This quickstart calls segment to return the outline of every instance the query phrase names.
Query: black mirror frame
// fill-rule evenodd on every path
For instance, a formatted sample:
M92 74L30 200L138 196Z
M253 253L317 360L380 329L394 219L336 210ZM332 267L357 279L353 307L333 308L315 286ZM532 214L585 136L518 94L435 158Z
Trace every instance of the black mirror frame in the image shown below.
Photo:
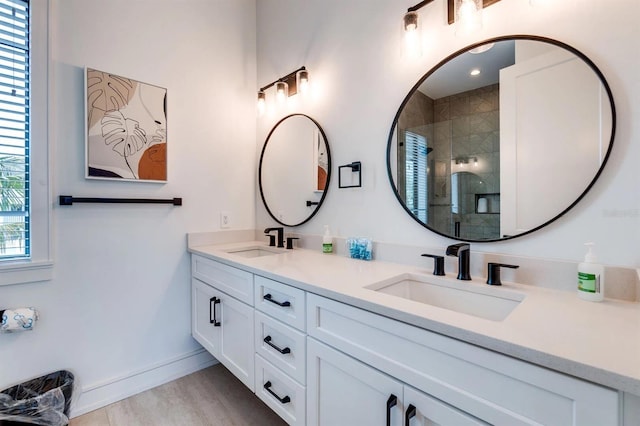
M496 242L508 240L524 236L534 232L552 223L564 215L576 205L591 189L601 174L609 158L614 142L616 130L616 110L612 92L602 72L589 58L577 49L562 42L541 36L523 35L508 35L491 38L465 47L448 56L433 67L414 85L402 102L394 118L388 138L386 159L388 176L391 187L396 198L405 211L409 214L411 218L427 229L437 234L457 241L474 242ZM407 207L400 196L393 178L391 166L391 150L394 135L401 113L411 97L430 75L452 59L468 51L485 44L508 40L524 40L545 42L562 48L574 54L585 62L599 78L607 94L610 103L612 118L612 126L608 149L597 172L584 191L566 208L553 218L525 232L515 235L494 239L488 239L480 240L455 237L437 230L420 221Z
M327 137L323 129L316 120L305 114L295 113L286 116L279 120L270 131L263 146L260 157L258 171L258 179L260 194L263 204L269 215L278 223L284 226L291 227L299 226L307 222L315 216L321 207L330 186L331 170L332 166L330 149ZM266 148L272 135L279 125L287 119L295 116L300 116L305 117L313 122L318 129L324 141L326 148L328 165L326 185L323 193L316 207L310 215L304 220L296 224L287 224L278 219L269 208L264 195L262 181L262 164Z

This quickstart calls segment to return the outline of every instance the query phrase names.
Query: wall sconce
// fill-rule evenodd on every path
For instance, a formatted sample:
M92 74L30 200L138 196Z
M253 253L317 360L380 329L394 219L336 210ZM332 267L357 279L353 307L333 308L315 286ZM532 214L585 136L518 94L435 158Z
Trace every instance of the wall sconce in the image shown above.
M418 57L422 55L421 36L421 27L419 23L419 16L417 11L421 8L434 1L435 0L425 0L407 9L407 13L403 17L403 22L404 56L411 57Z
M300 92L304 94L308 91L309 81L308 71L305 69L298 71L298 87L300 90Z
M275 85L276 98L278 102L284 102L287 98L296 94L299 92L304 93L307 91L309 82L309 73L305 66L303 66L298 69L260 88L258 92L257 103L259 113L262 114L266 107L266 95L265 91Z
M461 3L461 0L447 0L448 6L448 23L453 24L457 20L456 11L456 3ZM475 3L481 5L481 8L485 8L501 0L477 0L477 2L474 0Z
M279 102L284 102L289 95L289 91L287 82L279 81L275 83L276 99Z
M456 33L461 35L470 33L480 29L482 26L482 9L501 0L447 0L448 8L448 23L452 24L457 21ZM406 56L421 56L421 26L419 22L418 10L435 0L425 0L409 8L403 17L403 34Z
M459 156L454 159L456 165L461 165L462 167L472 161L473 161L474 168L478 166L478 161L477 157L467 157Z
M264 91L260 90L258 93L258 99L257 103L259 114L263 114L266 108L266 95Z
M482 18L483 0L455 0L455 11L456 31L456 35L468 35L474 33L482 28Z

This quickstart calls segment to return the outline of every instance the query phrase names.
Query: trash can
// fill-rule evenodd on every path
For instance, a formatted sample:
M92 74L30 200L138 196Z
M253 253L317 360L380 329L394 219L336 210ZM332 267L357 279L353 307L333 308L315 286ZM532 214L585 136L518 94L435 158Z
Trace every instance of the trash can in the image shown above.
M74 381L74 376L70 371L61 370L25 382L4 390L0 391L0 426L26 425L61 426L67 425Z

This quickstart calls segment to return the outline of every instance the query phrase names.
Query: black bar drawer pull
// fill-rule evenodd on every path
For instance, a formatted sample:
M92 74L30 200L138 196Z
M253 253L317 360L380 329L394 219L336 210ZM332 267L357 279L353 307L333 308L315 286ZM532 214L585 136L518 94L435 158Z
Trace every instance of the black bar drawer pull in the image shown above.
M405 426L409 426L410 424L411 419L416 416L416 407L412 404L410 404L407 408L406 412L405 413Z
M386 425L389 426L391 425L391 411L392 407L396 406L398 401L397 397L395 395L391 394L387 401L386 416Z
M289 347L286 347L282 349L277 346L271 342L272 340L271 336L267 336L262 340L280 353L283 354L289 354L291 351Z
M272 383L268 380L263 386L265 390L266 390L281 403L284 404L289 403L291 400L289 396L285 396L284 398L279 397L276 393L271 390Z
M265 294L263 297L263 299L270 302L282 307L287 307L291 306L291 305L289 301L279 302L273 299L271 294Z
M216 298L218 297L213 297L211 298L210 299L210 323L217 327L221 325L221 323L216 320L216 310L215 306L221 303L221 299Z

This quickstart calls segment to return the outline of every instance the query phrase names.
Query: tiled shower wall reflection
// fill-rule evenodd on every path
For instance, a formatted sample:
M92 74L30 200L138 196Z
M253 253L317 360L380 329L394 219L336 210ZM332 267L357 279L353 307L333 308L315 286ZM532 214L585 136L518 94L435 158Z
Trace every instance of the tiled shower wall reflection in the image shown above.
M460 221L461 236L472 239L487 239L498 238L500 230L499 205L495 196L488 197L487 213L476 213L476 194L496 194L500 192L500 155L499 104L499 83L489 86L434 100L434 118L436 129L433 143L451 147L450 173L459 173L458 184L458 212L451 215L451 222ZM447 181L451 182L449 174Z
M406 106L398 126L402 130L409 130L427 137L428 145L434 149L429 155L429 177L428 225L448 235L454 235L455 223L460 222L460 236L469 239L494 239L500 237L499 194L500 190L499 83L481 88L433 100L418 92ZM485 213L476 213L476 202L479 197L487 198L487 209ZM452 174L457 174L458 196L457 200L452 199ZM398 158L399 162L404 160L399 151ZM433 111L433 118L424 115Z

